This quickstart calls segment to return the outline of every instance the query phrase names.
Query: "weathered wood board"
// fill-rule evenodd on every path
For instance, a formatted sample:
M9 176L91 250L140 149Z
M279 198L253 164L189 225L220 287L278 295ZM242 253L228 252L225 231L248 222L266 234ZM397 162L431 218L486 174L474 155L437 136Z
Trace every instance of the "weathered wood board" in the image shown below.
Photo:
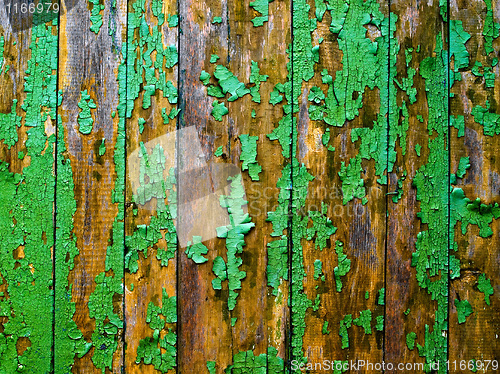
M500 5L499 1L263 0L247 1L139 0L31 2L9 0L0 12L0 373L192 373L497 372L500 358L500 163L497 156L500 145L499 79L500 67Z

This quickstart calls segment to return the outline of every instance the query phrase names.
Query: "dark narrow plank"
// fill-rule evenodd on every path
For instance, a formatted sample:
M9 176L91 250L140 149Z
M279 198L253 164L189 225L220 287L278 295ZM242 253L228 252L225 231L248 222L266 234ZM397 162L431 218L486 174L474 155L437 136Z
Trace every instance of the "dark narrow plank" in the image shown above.
M50 372L53 368L53 294L54 206L55 183L54 162L55 150L57 59L57 18L41 19L30 19L18 9L14 17L15 9L11 8L10 19L4 7L0 22L1 48L0 153L0 239L0 293L0 370L4 372L31 371Z
M400 86L397 95L397 105L404 109L390 114L396 117L391 130L397 131L397 124L406 132L406 141L400 141L397 151L397 159L389 180L388 226L385 355L385 362L429 364L439 360L443 363L447 357L447 332L448 312L447 308L448 272L448 201L449 166L447 81L448 77L446 47L447 34L446 15L440 15L439 3L393 1L389 10L398 17L394 35L399 47L395 61L396 73L395 78ZM439 372L445 372L442 364ZM441 12L446 13L445 4ZM408 109L406 114L403 105ZM431 292L432 287L438 289Z
M175 157L176 125L178 38L176 1L134 1L129 3L127 38L128 50L127 60L128 92L127 136L126 257L125 293L126 337L125 372L130 373L176 372L176 324L177 318L176 283L177 239L175 226L176 196L175 169L177 165Z
M228 169L214 162L215 141L227 144L229 136L227 132L229 120L227 115L222 117L222 122L217 121L211 115L214 99L208 96L199 76L203 70L212 74L210 59L212 54L217 54L222 62L228 60L228 46L227 1L210 1L205 2L183 1L179 3L180 27L180 56L190 56L179 60L179 107L181 111L179 119L178 150L178 234L180 251L184 253L188 241L193 241L193 236L201 236L203 243L209 250L205 257L210 261L198 264L183 254L179 260L179 282L178 287L179 307L178 344L181 348L178 353L178 371L183 372L201 372L207 370L207 361L215 361L220 368L226 368L232 361L231 319L228 308L228 289L214 290L210 281L215 278L212 268L214 259L225 254L224 240L216 237L215 229L227 222L227 214L220 206L217 194L229 193L227 178ZM217 16L221 23L214 22Z
M118 1L114 7L108 2L101 13L103 24L100 30L91 28L97 21L92 24L86 2L76 2L69 0L62 3L59 51L59 88L62 94L62 101L58 111L62 125L59 131L58 156L57 216L58 224L56 251L56 343L55 347L57 372L67 372L71 365L74 372L98 373L103 372L120 372L123 362L123 247L124 235L123 226L124 204L124 123L117 108L124 98L119 91L124 88L124 80L119 81L118 69L123 60L120 52L124 42L126 1Z
M499 65L493 66L493 59L498 57L499 42L486 37L489 22L499 22L498 2L494 0L489 11L486 1L463 2L450 1L451 36L462 34L452 46L457 51L452 57L450 69L459 71L451 90L451 118L463 118L464 130L451 128L451 172L458 175L452 196L452 211L451 222L456 251L451 252L460 262L460 276L451 282L450 297L450 370L460 370L473 364L471 360L478 360L478 368L481 361L487 366L487 360L500 359L500 345L498 341L500 318L498 255L500 248L500 223L495 219L490 225L491 211L466 210L471 217L458 217L452 212L464 213L463 208L479 198L482 205L500 204L498 175L500 167L497 157L500 139L497 132L490 132L481 118L481 112L498 119L497 100L499 96L500 82L498 78ZM464 312L468 302L474 312L465 318ZM494 292L487 304L486 289ZM461 231L472 217L475 221L466 227L466 232ZM477 70L473 68L477 62L483 66ZM465 162L468 156L469 169L464 169ZM487 372L493 370L490 362ZM491 106L487 110L487 100Z

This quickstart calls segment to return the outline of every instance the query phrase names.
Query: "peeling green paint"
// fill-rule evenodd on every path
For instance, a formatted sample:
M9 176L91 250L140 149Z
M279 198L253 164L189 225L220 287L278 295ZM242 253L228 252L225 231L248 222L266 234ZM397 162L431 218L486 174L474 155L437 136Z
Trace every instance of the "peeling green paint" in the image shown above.
M485 51L487 55L494 51L493 46L493 40L499 37L500 31L500 24L494 21L494 18L492 6L492 0L484 0L487 8L487 13L484 21L483 30L483 34L485 41L484 48L485 46Z
M202 236L193 236L193 245L189 240L187 244L187 248L185 252L188 258L192 259L195 263L200 264L204 263L208 261L208 259L202 256L208 254L208 249L202 242Z
M339 335L341 338L341 349L345 349L349 347L349 343L348 330L351 327L352 323L352 315L348 313L340 322Z
M459 301L460 300L455 299L454 304L456 308L457 311L458 321L459 324L465 323L467 317L473 313L473 312L472 308L470 304L467 300L463 300Z
M249 4L255 11L261 14L261 15L254 18L252 20L254 27L263 26L264 22L268 22L269 12L269 3L270 3L275 0L255 0Z
M318 280L320 276L324 282L326 276L322 275L322 261L318 259L317 258L314 262L314 279L317 280Z
M239 136L242 145L240 159L242 162L242 170L244 171L248 170L252 181L259 181L259 174L262 170L262 167L258 163L256 159L257 155L257 142L259 138L258 136L250 136L247 134L243 134Z
M6 114L0 112L0 140L4 140L4 144L6 145L9 150L18 140L18 135L17 130L21 125L21 121L22 117L17 115L17 101L15 98L11 108L11 112Z
M372 332L371 328L372 314L371 310L364 310L360 312L360 316L359 317L354 319L353 322L354 325L358 326L363 328L365 334L371 334Z
M326 215L328 207L325 203L322 202L321 207L321 212L317 211L309 211L308 215L312 223L312 226L308 227L306 231L307 235L307 240L312 240L314 237L315 249L323 250L327 246L327 242L330 238L337 230L337 229Z
M90 134L93 128L93 119L91 113L91 108L94 109L97 107L93 100L87 92L87 90L81 91L81 98L78 104L80 111L78 115L77 121L79 125L79 131L83 134Z
M375 329L378 331L383 331L384 327L384 316L382 315L380 315L376 317L376 322Z
M218 157L222 156L223 152L223 146L219 146L214 153L215 156Z
M260 72L257 62L253 61L251 61L251 67L250 80L249 78L250 83L254 84L254 86L250 87L250 93L252 97L252 101L259 103L261 102L261 96L259 92L261 82L266 82L268 78L268 75L261 75Z
M492 136L500 134L500 114L495 113L489 111L490 107L489 101L487 100L484 108L480 105L475 106L470 113L473 115L475 122L483 126L484 135Z
M342 288L342 282L340 277L346 275L350 270L351 264L351 260L346 257L348 256L343 253L343 244L340 240L336 242L335 250L337 254L338 260L338 265L334 269L334 275L336 284L336 288L337 292L341 292Z
M328 321L324 321L324 323L322 327L322 334L330 334L331 331L328 330L328 323L329 325Z
M231 374L259 374L267 372L272 373L282 373L285 369L284 361L278 356L276 348L268 346L267 353L263 353L256 357L252 351L240 352L234 355L233 360L233 364L228 367L224 370L224 373Z
M90 7L91 5L90 13L91 11L90 19L91 23L90 30L96 34L97 35L98 34L103 23L101 11L103 11L105 7L105 6L100 4L100 0L88 0L88 3Z
M406 335L406 343L409 350L413 350L415 346L416 337L417 337L416 333L415 332L411 332Z
M229 294L228 299L228 308L231 312L235 307L238 294L236 291L241 289L241 281L246 277L246 272L239 270L243 261L237 255L242 253L245 245L244 237L255 225L251 220L249 214L244 212L243 207L248 203L244 198L245 194L242 183L241 175L227 178L230 182L230 193L228 196L222 195L220 198L220 205L228 210L229 216L230 224L226 226L217 227L217 237L226 239L227 257L227 274ZM214 272L218 278L215 279L225 280L220 277L223 272L219 270L222 266L219 259L218 269L215 269L216 264L214 260Z
M218 24L222 23L222 17L218 16L217 16L213 17L212 25L213 24Z
M381 288L379 291L378 295L377 304L382 306L385 305L385 288Z
M229 111L222 101L222 103L220 103L216 100L214 100L212 104L213 108L211 113L214 118L218 121L222 121L222 116L226 115L230 112Z
M163 287L162 296L162 306L156 306L152 301L148 305L146 322L153 331L152 337L148 337L140 340L137 352L136 364L142 362L147 365L151 364L160 372L165 373L176 367L176 363L177 349L176 350L177 337L175 332L170 326L163 337L160 337L160 331L165 329L165 324L173 324L177 322L176 296L169 297Z
M493 287L492 287L490 279L487 278L485 274L480 274L478 279L478 283L477 287L480 292L484 293L484 300L489 307L490 303L490 296L493 295L494 291Z
M207 361L206 365L209 372L209 374L216 374L216 362L214 361Z

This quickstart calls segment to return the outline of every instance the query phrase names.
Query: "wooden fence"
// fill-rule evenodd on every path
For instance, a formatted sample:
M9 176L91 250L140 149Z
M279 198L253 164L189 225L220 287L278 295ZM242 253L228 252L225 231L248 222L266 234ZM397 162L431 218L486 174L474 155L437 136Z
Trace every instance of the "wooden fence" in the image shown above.
M0 11L0 373L169 373L474 372L496 373L500 356L500 167L499 56L500 2L496 0L392 0L204 0L74 0L43 4L9 0Z

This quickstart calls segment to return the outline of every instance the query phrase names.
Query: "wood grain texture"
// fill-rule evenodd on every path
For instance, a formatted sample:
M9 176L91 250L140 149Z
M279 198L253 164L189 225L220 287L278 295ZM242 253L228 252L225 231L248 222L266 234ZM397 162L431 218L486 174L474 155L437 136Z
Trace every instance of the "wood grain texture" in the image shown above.
M126 1L117 1L115 10L108 5L102 12L103 25L97 35L91 31L90 12L86 1L75 2L70 0L62 3L63 12L60 17L60 42L59 85L63 99L58 111L64 125L65 142L67 149L66 158L70 160L72 166L76 209L74 216L74 231L79 254L75 259L75 265L68 279L72 287L72 301L76 303L76 311L73 318L82 332L86 341L90 341L96 328L95 319L89 316L89 299L96 290L95 277L106 270L105 266L107 249L113 239L113 224L119 209L112 197L116 182L116 174L114 156L118 133L118 118L111 115L118 109L118 83L117 78L118 68L122 57L119 52L124 41L126 13ZM79 131L78 117L81 110L78 105L82 97L82 91L86 91L96 104L96 108L91 110L93 129L89 134L84 134ZM75 357L74 372L100 373L91 359L95 351L94 347L89 353L80 358ZM106 369L106 372L120 372L123 362L123 348L122 329L118 334L118 347L113 356L112 370ZM117 295L113 299L113 309L123 319L123 299ZM98 152L103 138L106 150L103 155Z
M491 67L493 58L498 56L497 51L487 55L485 48L486 41L483 35L487 11L486 2L478 1L467 2L454 1L450 2L450 20L462 20L463 28L471 37L465 45L470 56L468 65L460 70L462 81L455 82L451 90L453 96L450 103L451 116L464 116L465 126L464 136L459 136L459 130L452 128L450 141L451 153L451 173L456 173L461 157L469 157L470 167L462 178L457 178L457 187L463 189L466 197L472 200L480 198L482 204L493 204L499 202L499 165L497 155L500 144L497 136L493 137L485 134L485 129L472 114L475 107L480 105L485 109L487 99L491 105L489 112L498 114L497 99L499 94L498 65L492 68L495 75L493 87L487 87L484 77L477 77L471 72L477 60L486 68ZM449 361L459 364L463 359L468 366L470 360L492 360L500 358L500 346L498 342L498 330L500 325L497 292L499 282L498 261L499 236L500 228L498 220L494 220L491 225L492 235L486 238L480 237L477 225L469 225L466 233L462 234L461 224L457 223L454 230L455 239L458 249L455 255L460 259L461 267L460 277L451 281L450 298L450 344ZM491 305L486 304L484 294L478 290L478 281L482 273L490 280L495 292L491 299ZM458 322L455 300L468 300L474 313L467 318L465 323ZM492 5L494 23L499 21L498 9L499 3L494 1ZM498 42L494 40L493 47L498 51ZM455 58L451 63L451 69L457 63Z
M128 2L129 20L127 39L128 51L127 77L137 74L139 87L138 97L133 93L131 116L127 118L127 151L126 230L127 256L139 248L138 259L134 257L126 262L128 269L125 275L125 306L126 330L125 338L126 348L125 373L160 373L160 365L148 363L139 354L139 345L151 339L155 330L147 317L151 312L152 304L160 307L168 302L163 295L163 289L169 297L175 297L177 293L177 245L175 241L168 242L172 228L167 229L162 219L165 205L172 211L170 202L177 190L162 191L166 194L163 198L153 192L148 198L148 193L141 192L141 188L153 188L158 187L153 171L159 168L161 179L168 181L169 175L174 177L177 164L175 156L177 118L165 118L176 106L174 96L167 97L168 91L155 88L152 97L147 88L151 74L163 83L171 82L177 91L177 65L171 66L178 58L178 29L171 20L173 16L177 16L177 1L160 2L160 8L155 15L153 11L157 5L148 0L142 10L136 6L141 2ZM164 338L170 328L172 332L177 332L176 323L169 321L164 327L159 329L160 339ZM152 238L145 243L138 241L142 246L138 248L131 241L139 235ZM141 28L132 29L132 14L140 20ZM168 61L161 52L173 47L170 55L174 61ZM162 259L162 251L172 251L172 255ZM166 159L162 162L154 158L160 152ZM178 372L173 367L168 373ZM159 229L155 225L155 221L160 222ZM157 41L153 38L158 30ZM172 238L175 240L175 226ZM173 359L174 367L176 360L174 355ZM164 78L159 74L165 72ZM146 104L149 96L150 104ZM135 92L133 86L130 92Z
M436 2L431 5L421 2L393 1L390 6L390 11L398 17L394 36L400 45L399 54L395 56L397 73L396 78L399 82L408 77L409 68L415 69L414 86L416 90L416 102L408 106L409 96L400 90L397 99L397 105L407 102L408 112L409 130L407 134L406 155L402 154L401 142L397 148L397 159L393 171L389 176L389 192L398 191L398 180L402 180L405 170L408 176L402 182L403 193L401 199L395 203L391 194L388 203L386 315L385 346L385 361L396 363L422 363L426 361L419 356L416 346L413 350L409 350L406 344L407 333L416 332L418 344L423 345L425 325L432 326L434 321L434 304L426 290L420 288L417 282L415 268L411 266L412 254L416 251L417 234L427 228L416 215L421 211L420 203L417 199L417 191L413 184L413 180L418 170L428 162L429 152L428 148L429 134L427 130L427 120L429 112L425 82L420 73L420 64L427 57L432 56L435 49L437 35L445 32L446 27L439 13L439 6ZM405 52L411 48L412 59L407 68ZM415 148L417 144L421 147L420 156L417 155ZM423 116L423 122L419 122L418 115Z
M319 310L312 308L307 310L304 343L305 355L311 363L339 360L383 362L383 333L375 329L376 317L384 316L384 307L377 303L379 290L384 287L386 217L386 186L377 182L381 175L376 175L375 160L365 159L361 161L361 171L354 175L363 180L367 200L365 204L360 197L347 202L347 193L342 189L343 183L339 174L343 165L353 165L365 139L354 141L353 129L360 128L371 129L381 109L381 96L387 95L387 84L371 89L367 86L374 84L359 67L359 59L370 52L353 36L357 31L352 21L360 10L358 2L349 8L341 33L332 31L334 12L327 10L313 33L313 46L319 45L319 60L314 67L315 76L303 84L298 104L298 160L305 165L314 179L310 184L306 201L305 211L321 212L323 205L327 207L325 215L338 230L327 239L325 249L320 250L315 240L302 240L304 251L304 264L307 275L304 279L306 295L314 303L316 295L320 295ZM334 102L341 95L347 96L348 100L362 96L362 107L354 118L333 126L323 121L314 120L308 110L314 103L311 99L317 86ZM353 325L347 329L348 346L344 345L340 332L341 321L350 314L354 320L367 310L371 312L369 334L360 326ZM352 77L352 81L363 82L360 90L354 89L348 80L342 88L337 82L334 95L329 91L330 87L324 80L326 71L335 81L340 81L343 74ZM361 38L367 38L374 43L382 35L380 27L367 24ZM345 276L335 277L342 259L335 251L340 247L350 263L350 269ZM316 259L321 261L324 281L313 276ZM388 3L380 0L377 5L384 16L388 17ZM385 152L386 145L371 143L376 152ZM388 48L381 43L377 45L387 61ZM310 2L311 14L318 14L318 3ZM323 134L330 139L323 144ZM338 281L342 282L341 290L337 287ZM387 167L384 157L383 169ZM316 368L313 372L322 372ZM352 45L345 46L352 40Z

